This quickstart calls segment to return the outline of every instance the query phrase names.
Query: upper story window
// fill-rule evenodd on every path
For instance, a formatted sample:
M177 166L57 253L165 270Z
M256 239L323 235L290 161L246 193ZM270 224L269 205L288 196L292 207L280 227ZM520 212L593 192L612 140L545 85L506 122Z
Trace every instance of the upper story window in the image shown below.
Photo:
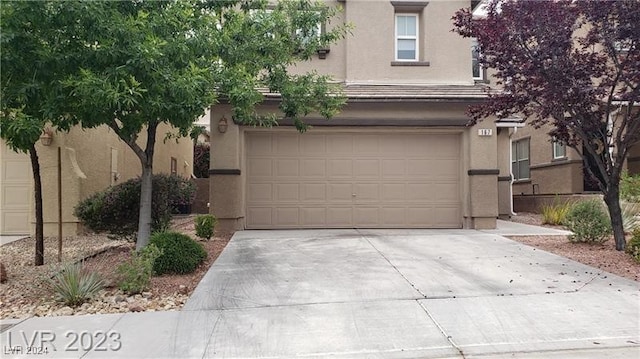
M556 140L554 140L552 145L553 147L553 159L562 159L566 158L566 145L560 141Z
M480 64L479 60L480 56L480 48L477 39L473 39L472 42L471 53L472 51L472 72L474 80L484 80L485 78L484 74L484 70Z
M529 138L525 138L517 141L512 142L512 157L511 161L512 169L512 174L515 180L524 180L530 178L530 170L529 147L530 143Z
M418 35L419 31L418 26L418 14L396 14L395 17L396 22L395 47L395 59L398 61L418 61L419 47Z

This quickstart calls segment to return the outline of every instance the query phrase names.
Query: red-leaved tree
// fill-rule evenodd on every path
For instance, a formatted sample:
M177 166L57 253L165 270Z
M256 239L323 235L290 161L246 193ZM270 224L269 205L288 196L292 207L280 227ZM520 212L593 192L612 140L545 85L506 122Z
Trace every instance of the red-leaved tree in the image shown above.
M551 123L552 129L549 134L577 151L585 159L595 164L589 171L601 190L610 215L617 250L624 250L625 242L619 195L619 185L624 162L631 147L640 141L640 0L604 1L582 0L537 1L491 0L486 3L486 14L474 16L470 9L460 9L453 18L456 32L465 37L477 38L481 53L480 64L492 72L498 86L490 91L489 101L470 108L469 113L475 122L492 115L500 117L520 116L536 127Z

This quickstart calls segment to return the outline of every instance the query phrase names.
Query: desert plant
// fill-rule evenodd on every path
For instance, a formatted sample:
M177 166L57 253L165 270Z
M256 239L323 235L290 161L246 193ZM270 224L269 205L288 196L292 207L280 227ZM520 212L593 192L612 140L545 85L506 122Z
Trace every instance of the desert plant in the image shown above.
M636 228L632 233L632 238L628 241L626 251L631 255L634 260L640 263L640 228Z
M626 202L621 202L622 217L623 221L623 226L626 233L630 233L635 230L640 228L640 203Z
M550 205L543 205L541 209L543 224L558 225L563 225L567 215L571 208L571 202L557 203L554 199L554 203Z
M208 240L210 239L214 232L215 225L217 224L217 220L215 216L209 214L207 215L200 215L195 218L195 227L196 235L201 238Z
M620 183L620 199L629 202L640 203L640 174L636 175L629 175L628 172L624 171L621 176Z
M573 242L603 243L611 233L611 227L610 220L601 202L597 200L589 200L574 204L567 214L565 224L573 234L569 236L569 240Z
M133 253L132 254L129 260L119 265L117 271L120 277L119 288L126 293L130 295L141 293L148 288L151 277L154 274L153 267L155 261L161 254L160 250L156 245L150 244L142 249Z
M192 239L188 236L177 232L164 232L153 234L150 239L150 244L154 244L160 249L162 253L154 262L154 270L156 274L175 273L180 274L191 273L206 259L207 253L202 245Z
M91 298L99 292L104 286L104 280L96 273L85 270L82 263L68 263L63 266L62 270L49 280L51 286L57 299L69 306L78 306Z
M210 148L209 144L203 144L199 143L194 146L194 153L193 168L194 175L198 178L209 178L210 156Z
M106 231L116 236L132 239L137 231L140 205L140 178L135 178L96 193L82 201L76 206L74 214L89 228L97 232ZM152 213L152 227L154 231L168 230L172 214L177 207L192 200L195 193L195 185L190 181L176 175L157 174L153 176Z

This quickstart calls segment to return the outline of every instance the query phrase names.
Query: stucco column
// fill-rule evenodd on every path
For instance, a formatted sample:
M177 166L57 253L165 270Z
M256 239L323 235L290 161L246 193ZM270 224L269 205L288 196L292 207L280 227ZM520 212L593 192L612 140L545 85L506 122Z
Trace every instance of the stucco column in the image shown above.
M498 178L498 216L508 218L512 215L512 210L511 171L511 157L510 159L511 144L509 134L509 128L497 128L497 157L499 173Z
M245 174L241 171L242 141L242 133L240 127L233 123L230 106L218 105L211 110L211 137L210 168L209 174L210 182L210 211L218 220L217 228L223 231L228 231L244 229L244 199L243 186ZM220 120L224 117L227 123L226 132L222 133L219 129Z
M469 129L468 139L469 143L469 167L465 173L468 177L469 189L469 210L465 219L465 227L477 229L488 229L495 228L498 214L498 176L500 172L498 166L496 153L498 149L497 142L497 130L492 119L486 119L475 126Z

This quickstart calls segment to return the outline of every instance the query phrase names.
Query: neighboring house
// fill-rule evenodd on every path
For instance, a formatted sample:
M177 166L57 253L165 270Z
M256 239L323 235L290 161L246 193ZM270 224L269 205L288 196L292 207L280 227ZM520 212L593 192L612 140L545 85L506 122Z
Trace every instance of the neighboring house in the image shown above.
M548 134L551 128L547 126L538 129L528 126L517 131L512 137L512 155L514 207L515 211L538 212L541 205L584 195L596 195L600 193L598 186L587 172L589 162L583 160L578 152L554 140ZM640 174L640 143L637 143L630 151L625 168L631 174Z
M351 35L307 63L298 64L295 69L302 72L312 69L331 75L343 85L348 101L342 112L329 121L314 116L304 119L314 127L302 135L283 119L276 128L256 128L233 123L230 107L222 103L211 107L211 211L219 218L221 229L314 228L495 228L497 216L511 214L509 137L517 123L487 119L475 126L467 127L469 118L465 113L469 105L485 100L482 71L473 70L472 41L453 33L451 19L456 10L473 5L471 1L333 1L327 3L345 8L338 21L353 23L355 27ZM262 111L277 110L278 94L267 94Z
M57 235L58 215L58 201L57 148L61 147L63 231L65 236L76 234L78 230L78 220L73 214L74 208L78 202L96 192L139 175L141 171L140 162L131 149L108 127L104 126L93 129L83 129L76 127L67 133L53 132L51 144L43 146L42 138L36 145L41 169L44 221L44 235ZM0 181L0 235L21 235L33 233L35 218L34 212L33 179L29 155L12 152L2 140L0 151L1 174ZM193 143L190 138L181 138L177 144L175 140L161 141L170 128L162 125L158 128L154 159L154 173L173 173L189 178L192 172L193 150Z

